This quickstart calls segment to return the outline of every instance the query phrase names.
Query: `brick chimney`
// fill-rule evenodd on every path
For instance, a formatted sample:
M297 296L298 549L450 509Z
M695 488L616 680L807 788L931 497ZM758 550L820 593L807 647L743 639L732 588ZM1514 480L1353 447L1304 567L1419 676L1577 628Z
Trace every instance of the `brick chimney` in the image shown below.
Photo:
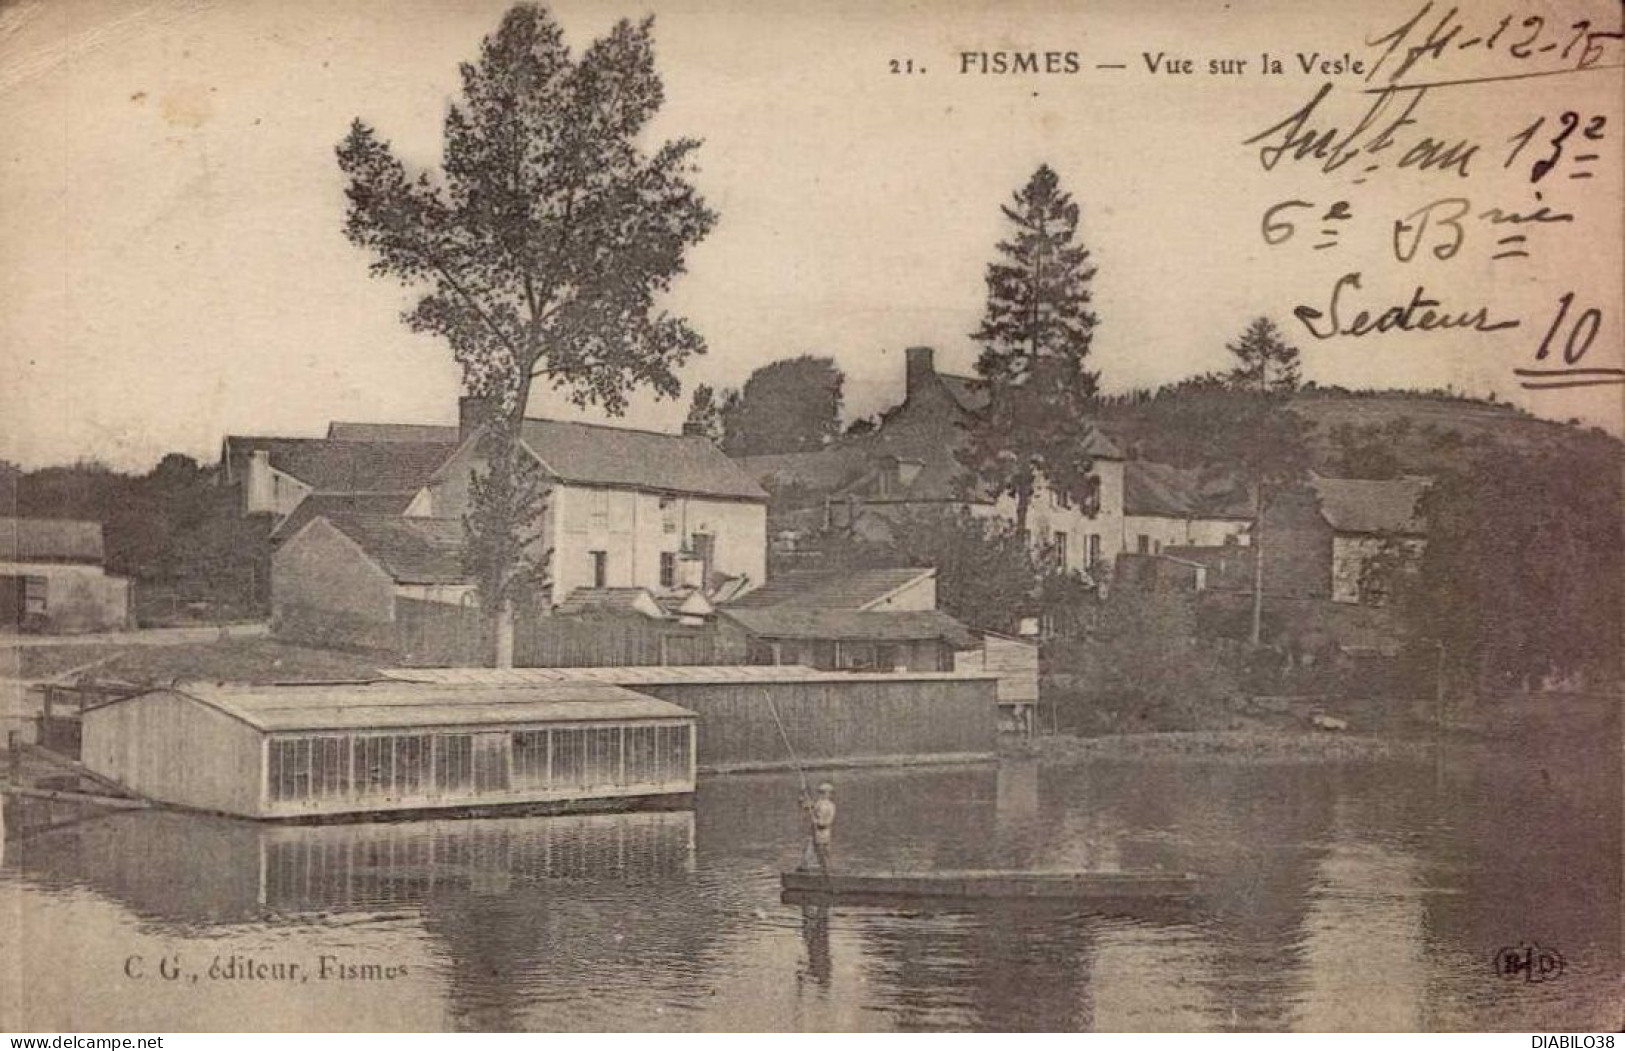
M488 395L463 395L459 400L459 440L465 440L490 419L494 410L494 399Z
M935 376L933 348L928 346L915 346L906 349L905 396L911 398L927 384Z

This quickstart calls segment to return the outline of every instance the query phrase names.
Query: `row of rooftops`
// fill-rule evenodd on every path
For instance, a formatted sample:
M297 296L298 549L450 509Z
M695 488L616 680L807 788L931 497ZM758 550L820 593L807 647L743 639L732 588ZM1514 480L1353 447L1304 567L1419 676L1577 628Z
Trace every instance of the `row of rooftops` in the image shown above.
M704 437L557 420L526 419L521 438L547 474L563 482L762 502L769 499L762 483L797 486L837 497L852 491L874 500L877 474L889 474L887 500L948 502L961 498L958 480L962 471L953 453L965 420L987 406L986 387L980 379L938 372L931 347L906 350L906 398L884 415L877 429L813 452L730 458ZM400 515L419 489L437 480L468 431L457 426L334 421L325 438L227 437L222 457L227 482L241 479L249 456L263 455L274 468L308 485L314 493L277 531L288 537L316 514ZM1127 515L1242 520L1251 518L1251 498L1241 482L1200 469L1127 458L1107 433L1095 428L1084 451L1098 459L1124 462L1123 512ZM1412 527L1417 479L1361 482L1317 477L1315 483L1333 528L1351 532L1404 531Z
M221 456L225 482L234 484L246 478L251 458L262 457L272 468L310 487L313 493L366 497L379 504L394 504L437 480L463 444L458 428L427 425L334 422L325 438L227 436ZM569 421L525 419L519 438L547 475L561 482L765 503L768 495L751 476L704 437Z

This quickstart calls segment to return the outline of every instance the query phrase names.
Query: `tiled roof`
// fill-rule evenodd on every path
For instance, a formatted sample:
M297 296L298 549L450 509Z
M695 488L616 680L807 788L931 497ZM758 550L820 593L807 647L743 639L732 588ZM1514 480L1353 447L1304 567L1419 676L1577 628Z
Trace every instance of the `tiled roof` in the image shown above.
M729 609L813 609L861 611L908 585L934 574L934 569L923 567L893 567L835 571L819 570L792 570L775 575L762 586L743 597Z
M578 615L592 611L604 611L620 613L634 613L644 616L651 616L650 610L654 610L654 615L664 615L664 610L647 589L640 587L617 587L613 588L575 588L555 610L562 615Z
M968 415L980 413L989 406L991 399L986 382L978 378L939 373L937 378L958 406ZM1084 451L1093 457L1116 459L1122 459L1123 452L1110 437L1097 427L1092 429L1084 445Z
M340 515L324 516L328 522L356 543L398 583L435 584L467 583L469 578L462 565L463 527L461 520L374 515Z
M562 481L759 501L767 500L766 492L707 438L572 422L526 418L522 430L523 439L549 473Z
M988 406L991 400L985 382L979 378L958 376L938 372L938 378L960 406L968 412L980 412Z
M243 479L251 453L265 451L273 468L306 484L319 493L392 493L420 488L456 448L447 442L353 441L318 438L279 438L232 436L226 439L227 470L232 481Z
M819 451L739 457L734 461L752 478L764 485L778 488L793 485L820 492L833 490L864 470L866 465L862 451L854 446L842 445Z
M1335 531L1349 533L1422 535L1425 531L1425 524L1418 515L1418 502L1431 483L1431 478L1411 476L1388 480L1343 479L1316 475L1311 477L1311 485L1319 499L1322 516Z
M856 496L869 502L958 502L964 498L959 485L966 472L953 453L965 439L964 423L986 408L989 400L983 380L934 372L936 386L923 389L887 411L874 431L842 440L817 452L739 458L739 463L754 478L775 486L794 484L818 493ZM1095 426L1079 451L1100 459L1123 459L1122 451L1108 435ZM892 465L899 460L913 468L905 485Z
M1130 461L1125 464L1124 507L1125 514L1147 516L1247 519L1251 517L1250 503L1243 488L1227 479L1206 476L1200 468L1184 468L1146 461Z
M104 559L102 526L98 522L60 519L0 517L0 561L30 561L102 563Z
M942 639L956 648L973 648L977 643L975 636L959 621L941 611L886 611L882 612L785 608L747 609L734 608L722 612L751 634L761 638L781 638L839 640L906 641Z
M398 493L340 494L315 493L303 500L272 532L271 539L276 542L293 536L308 522L317 517L343 515L386 516L400 516L415 496L412 491Z
M436 425L334 421L329 424L327 439L334 440L380 442L454 443L460 440L459 428L455 425Z

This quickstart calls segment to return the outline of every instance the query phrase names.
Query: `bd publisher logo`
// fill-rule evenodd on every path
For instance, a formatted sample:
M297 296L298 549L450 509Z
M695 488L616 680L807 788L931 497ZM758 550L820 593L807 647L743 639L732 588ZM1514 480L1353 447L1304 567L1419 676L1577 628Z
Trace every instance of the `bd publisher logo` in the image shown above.
M1532 943L1521 943L1517 946L1504 947L1495 954L1495 972L1504 979L1511 980L1520 979L1529 983L1541 983L1555 980L1563 974L1565 964L1562 955L1553 949L1548 949Z

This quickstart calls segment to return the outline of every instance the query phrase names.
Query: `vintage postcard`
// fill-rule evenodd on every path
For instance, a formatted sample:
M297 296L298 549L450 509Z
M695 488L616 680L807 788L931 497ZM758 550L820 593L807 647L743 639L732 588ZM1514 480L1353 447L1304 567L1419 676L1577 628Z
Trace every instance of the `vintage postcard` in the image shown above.
M1616 0L751 3L725 0L5 0L0 23L0 1031L37 1036L262 1031L1523 1031L1543 1047L1608 1047L1625 1022L1621 920L1625 599L1624 44Z

